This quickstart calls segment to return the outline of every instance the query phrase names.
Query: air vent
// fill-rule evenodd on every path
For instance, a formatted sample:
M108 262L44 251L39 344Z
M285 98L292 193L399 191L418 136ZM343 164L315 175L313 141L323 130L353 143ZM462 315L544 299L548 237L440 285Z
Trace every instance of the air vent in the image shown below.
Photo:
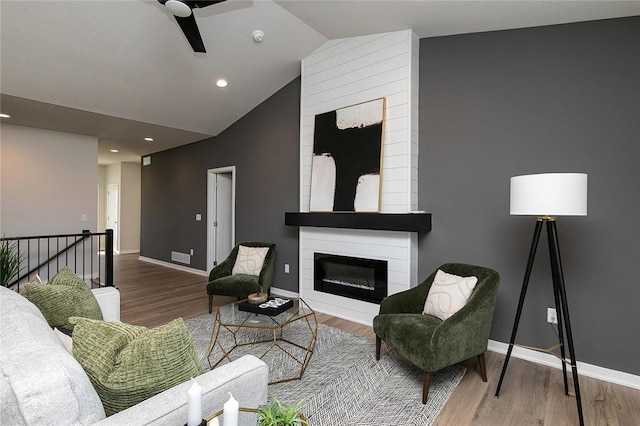
M186 264L190 264L190 255L185 253L178 252L172 251L171 254L171 260L177 262L183 263Z

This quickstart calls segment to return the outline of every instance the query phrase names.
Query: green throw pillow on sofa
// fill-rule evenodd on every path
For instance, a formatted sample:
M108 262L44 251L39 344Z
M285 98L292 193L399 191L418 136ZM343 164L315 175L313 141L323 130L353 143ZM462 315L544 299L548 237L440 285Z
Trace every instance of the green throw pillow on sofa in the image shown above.
M25 284L25 296L38 307L51 327L62 327L72 329L73 325L68 322L69 317L76 316L102 320L102 312L96 298L85 282L66 266L45 285Z
M121 323L114 323L74 317L69 320L75 324L73 335L73 354L84 369L102 401L107 417L123 410L202 373L201 366L183 320L179 318L159 327L153 329Z

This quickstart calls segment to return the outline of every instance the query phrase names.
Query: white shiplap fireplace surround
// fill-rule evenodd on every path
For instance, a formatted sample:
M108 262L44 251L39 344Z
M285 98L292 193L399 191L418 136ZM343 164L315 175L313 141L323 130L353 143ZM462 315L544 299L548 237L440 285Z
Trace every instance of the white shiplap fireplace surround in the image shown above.
M380 98L386 98L380 213L408 213L417 209L418 159L418 62L419 42L412 30L402 31L329 41L302 61L301 119L300 142L300 212L309 212L314 125L314 115ZM314 290L314 252L388 261L388 295L399 292L417 285L417 232L314 227L301 226L299 232L299 280L300 296L315 310L371 326L373 318L379 312L379 305L325 293Z

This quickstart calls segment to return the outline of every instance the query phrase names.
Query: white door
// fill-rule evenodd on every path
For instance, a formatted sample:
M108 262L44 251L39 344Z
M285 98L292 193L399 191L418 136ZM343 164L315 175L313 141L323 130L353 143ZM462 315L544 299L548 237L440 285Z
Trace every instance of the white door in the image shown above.
M208 170L208 204L207 227L208 231L207 238L208 255L207 256L207 270L211 269L226 258L235 244L235 166Z
M119 250L118 232L119 212L119 192L117 184L109 184L107 187L107 196L106 223L105 229L113 229L113 247L116 254Z
M218 264L227 257L233 247L232 240L231 226L232 220L231 198L232 188L232 177L230 173L217 173L217 179L215 209L216 218L215 219L216 226L214 226L215 232L215 260Z

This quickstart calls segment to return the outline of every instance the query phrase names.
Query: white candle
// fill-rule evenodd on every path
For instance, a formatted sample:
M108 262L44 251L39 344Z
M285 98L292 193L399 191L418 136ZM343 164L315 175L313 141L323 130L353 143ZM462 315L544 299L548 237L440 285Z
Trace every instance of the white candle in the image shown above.
M191 386L188 390L188 417L187 426L198 426L202 421L202 388L196 381L192 379L193 382Z
M239 405L238 401L234 399L231 393L229 393L230 397L228 401L224 404L223 409L223 426L238 426Z

